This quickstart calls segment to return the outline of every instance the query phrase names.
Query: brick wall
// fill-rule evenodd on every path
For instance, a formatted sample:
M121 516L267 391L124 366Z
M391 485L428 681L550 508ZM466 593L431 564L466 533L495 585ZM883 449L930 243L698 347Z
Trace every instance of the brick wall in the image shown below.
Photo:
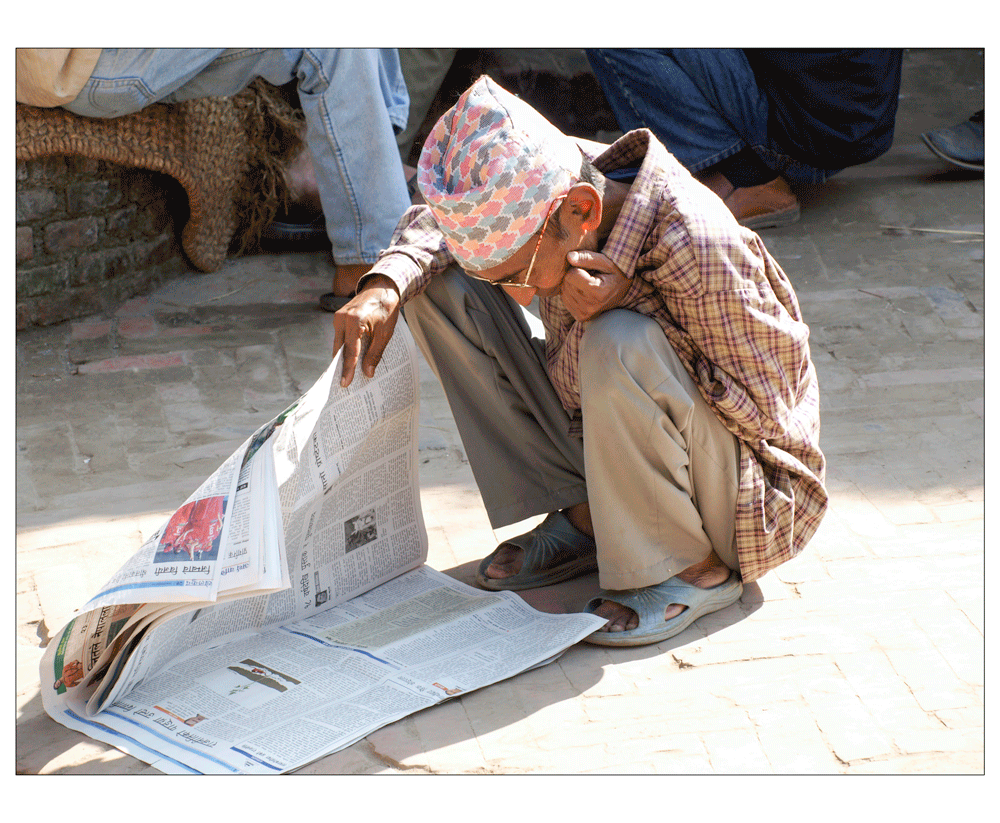
M16 163L16 318L18 329L114 310L126 299L154 288L167 279L190 270L180 248L179 229L187 218L187 197L178 183L165 175L77 157L51 157Z

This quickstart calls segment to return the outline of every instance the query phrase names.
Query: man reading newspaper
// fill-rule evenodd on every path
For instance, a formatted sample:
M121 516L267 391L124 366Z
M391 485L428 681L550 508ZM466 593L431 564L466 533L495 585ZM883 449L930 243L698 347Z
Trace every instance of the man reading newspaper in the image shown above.
M362 339L372 340L360 367L370 376L405 304L407 323L443 385L493 526L547 513L540 527L500 545L479 567L478 583L489 590L542 587L598 568L603 590L587 607L607 623L587 641L605 645L644 645L674 636L699 617L737 601L743 586L802 551L826 511L825 462L819 447L819 393L804 323L790 282L757 235L739 225L720 199L692 177L646 128L630 132L608 147L566 137L526 104L484 76L437 122L421 153L417 183L427 204L410 208L353 301L335 315L335 351L344 346L344 385L354 379ZM523 310L537 296L543 324Z

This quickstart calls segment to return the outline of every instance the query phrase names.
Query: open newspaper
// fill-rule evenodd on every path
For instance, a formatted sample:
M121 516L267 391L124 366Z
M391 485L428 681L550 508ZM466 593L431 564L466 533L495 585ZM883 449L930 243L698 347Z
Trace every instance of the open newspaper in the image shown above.
M40 666L44 709L59 723L125 751L167 773L277 773L289 771L345 747L383 725L440 702L547 662L604 623L592 614L551 615L535 611L515 595L474 589L424 565L428 550L417 479L418 371L413 339L401 320L372 380L359 373L349 389L339 386L340 355L307 394L255 433L167 520L49 644Z

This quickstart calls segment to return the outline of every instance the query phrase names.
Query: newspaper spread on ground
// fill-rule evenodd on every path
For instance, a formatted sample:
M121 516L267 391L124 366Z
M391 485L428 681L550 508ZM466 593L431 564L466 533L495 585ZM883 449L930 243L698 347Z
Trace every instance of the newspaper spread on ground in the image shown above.
M591 614L554 615L537 612L515 595L474 589L426 566L427 540L420 504L417 470L418 374L414 342L401 319L373 379L358 374L350 388L339 386L340 354L306 395L252 435L156 532L48 645L40 669L44 708L58 722L125 751L167 773L262 774L286 772L345 747L378 728L411 713L550 661L604 622Z

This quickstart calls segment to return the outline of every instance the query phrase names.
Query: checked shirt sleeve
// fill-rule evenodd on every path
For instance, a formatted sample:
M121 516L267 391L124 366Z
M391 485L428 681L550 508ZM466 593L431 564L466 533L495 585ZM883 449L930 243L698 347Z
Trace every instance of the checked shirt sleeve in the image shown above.
M389 248L383 250L365 279L380 273L387 276L396 284L404 303L424 290L431 278L456 262L448 249L444 238L429 208L425 206L413 206L405 212L394 232Z

